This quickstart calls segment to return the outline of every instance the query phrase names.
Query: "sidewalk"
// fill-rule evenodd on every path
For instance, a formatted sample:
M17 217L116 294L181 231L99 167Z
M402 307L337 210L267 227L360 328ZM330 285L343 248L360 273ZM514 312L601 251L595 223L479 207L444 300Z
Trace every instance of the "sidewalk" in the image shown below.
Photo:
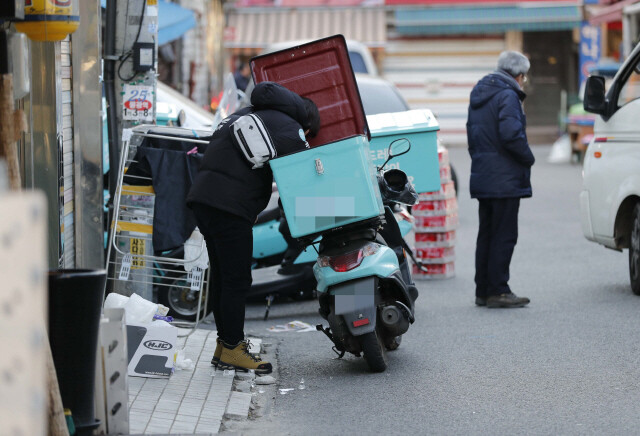
M130 435L175 434L189 434L210 435L219 433L224 416L247 419L252 397L250 393L232 392L234 375L221 370L215 371L210 362L216 347L216 331L196 329L189 337L178 338L178 349L184 349L185 357L194 361L194 368L190 370L178 370L168 379L128 377ZM251 352L260 352L260 340L252 339ZM181 329L179 334L186 334L189 330Z

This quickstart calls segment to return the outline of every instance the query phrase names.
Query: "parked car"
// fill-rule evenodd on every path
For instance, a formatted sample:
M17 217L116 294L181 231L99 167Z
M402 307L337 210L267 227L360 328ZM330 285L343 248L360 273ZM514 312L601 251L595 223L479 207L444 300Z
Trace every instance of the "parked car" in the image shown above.
M612 249L618 250L629 249L628 258L631 288L635 294L640 295L640 122L640 44L638 44L619 70L607 92L605 88L605 78L601 76L590 76L587 81L584 102L585 110L599 115L594 122L594 136L585 153L583 176L583 189L580 195L581 221L583 232L586 238Z

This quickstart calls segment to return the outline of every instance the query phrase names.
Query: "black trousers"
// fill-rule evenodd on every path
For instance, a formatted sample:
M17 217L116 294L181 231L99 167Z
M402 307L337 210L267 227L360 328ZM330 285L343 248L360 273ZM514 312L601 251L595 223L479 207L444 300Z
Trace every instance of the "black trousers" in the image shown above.
M244 339L245 301L251 286L252 280L251 270L253 246L252 223L236 215L201 204L196 203L192 207L198 226L206 241L211 271L209 307L213 312L219 339L230 345L235 345Z
M518 215L520 198L498 198L496 199L479 199L479 228L477 240L475 261L476 269L475 280L477 297L485 298L492 295L497 295L511 292L508 284L510 264L513 252L518 236Z

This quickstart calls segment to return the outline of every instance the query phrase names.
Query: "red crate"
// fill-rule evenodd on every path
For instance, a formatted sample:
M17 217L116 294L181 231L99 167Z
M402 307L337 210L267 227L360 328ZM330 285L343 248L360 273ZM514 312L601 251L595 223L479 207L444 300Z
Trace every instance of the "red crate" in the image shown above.
M448 165L444 165L446 166L440 166L440 177L441 183L446 183L452 181L451 174L450 166Z
M415 248L449 247L453 247L455 244L455 231L450 231L448 232L417 233L415 233Z
M434 216L447 215L457 213L458 209L457 200L455 197L443 200L429 200L421 201L413 206L411 213L415 216Z
M416 248L415 253L416 257L424 263L437 263L439 264L452 262L455 258L455 247L430 247L428 248Z
M444 147L442 146L438 146L437 151L438 149L438 154L439 164L441 167L444 166L448 166L450 163L448 150Z
M455 189L454 185L452 181L441 184L441 190L432 192L422 193L419 194L419 202L425 201L446 199L455 198Z
M429 272L424 272L415 265L413 265L413 273L412 275L415 280L443 279L453 277L455 274L455 265L453 261L448 263L440 264L435 264L425 265L428 271Z
M442 216L415 216L414 229L417 232L447 232L455 229L458 225L458 216L456 212L454 214Z

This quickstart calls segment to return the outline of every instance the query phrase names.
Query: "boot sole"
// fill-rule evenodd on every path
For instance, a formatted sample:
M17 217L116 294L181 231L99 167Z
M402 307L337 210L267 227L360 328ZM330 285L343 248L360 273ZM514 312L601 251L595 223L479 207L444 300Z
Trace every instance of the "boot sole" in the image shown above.
M491 304L487 303L486 307L491 308L520 308L525 306L529 303L520 303L516 304L506 303L501 303L495 304L497 303Z
M224 363L220 361L217 366L217 369L226 370L233 370L237 371L246 372L248 373L249 369L247 368ZM254 369L255 374L263 375L272 373L272 368L271 370L265 369L261 369L255 368L257 369Z

